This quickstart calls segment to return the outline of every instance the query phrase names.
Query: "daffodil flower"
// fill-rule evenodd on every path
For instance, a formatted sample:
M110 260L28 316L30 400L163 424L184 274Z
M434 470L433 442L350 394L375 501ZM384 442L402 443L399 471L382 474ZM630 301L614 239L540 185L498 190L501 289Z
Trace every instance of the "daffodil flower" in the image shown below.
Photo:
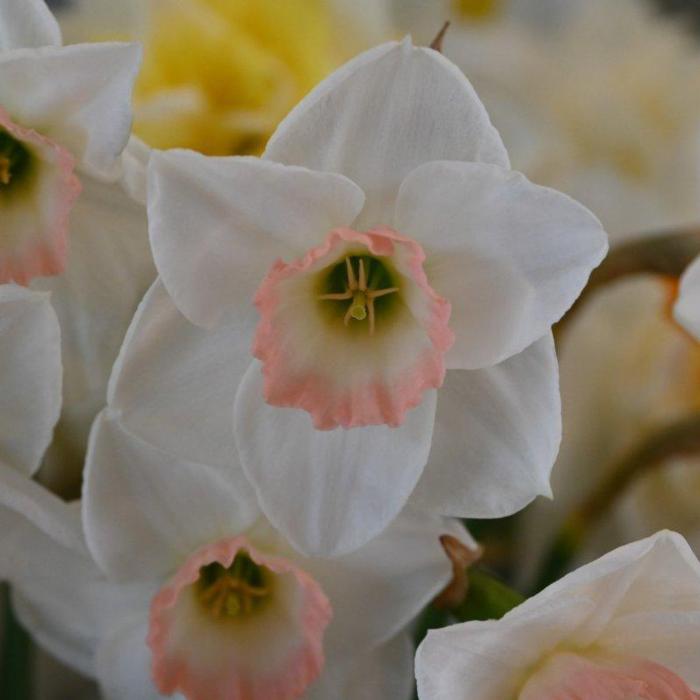
M0 283L30 284L35 289L49 292L61 326L64 372L64 411L48 456L45 476L52 485L74 491L79 482L89 426L105 399L107 378L131 316L154 275L147 237L145 210L127 197L120 183L122 155L131 131L131 91L140 60L140 49L135 45L112 43L62 47L59 27L42 0L5 0L0 7L0 273Z
M383 535L353 554L334 560L314 560L299 556L262 516L252 489L241 489L232 472L179 460L127 434L111 416L100 415L92 432L81 521L74 507L58 501L46 509L49 493L6 499L0 510L0 577L13 583L15 610L39 643L70 666L98 680L107 700L152 699L173 695L193 700L278 700L342 698L346 700L410 700L413 692L413 649L409 626L422 608L451 581L452 567L440 544L441 534L450 534L474 549L475 543L459 523L406 511Z
M439 53L403 42L382 45L347 64L310 94L279 127L263 157L209 158L189 151L154 153L149 172L150 237L163 285L186 318L212 332L183 330L180 316L169 311L160 286L146 298L128 336L112 385L110 404L134 431L168 451L204 447L215 463L232 461L235 448L268 518L304 552L347 552L383 530L411 496L421 507L444 514L481 517L503 516L549 490L548 475L561 438L557 370L550 327L570 306L607 250L606 237L594 215L566 196L535 185L509 169L505 149L467 79ZM234 390L236 447L232 449L229 422ZM252 346L254 357L246 361L245 349Z
M696 700L700 681L695 655L687 650L696 648L700 634L700 623L697 612L700 601L700 564L681 535L667 531L620 548L570 574L495 621L470 622L430 632L416 654L416 669L420 700L493 700L507 698L518 700L574 700L580 698L624 698L682 700Z

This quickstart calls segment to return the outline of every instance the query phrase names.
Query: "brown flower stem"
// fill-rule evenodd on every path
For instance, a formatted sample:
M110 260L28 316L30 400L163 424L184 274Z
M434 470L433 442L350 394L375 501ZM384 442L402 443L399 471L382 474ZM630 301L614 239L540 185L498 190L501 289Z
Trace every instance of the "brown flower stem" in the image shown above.
M609 511L612 506L638 478L658 467L666 460L672 457L700 453L700 411L670 425L658 430L622 457L605 472L609 475L574 512L569 515L555 538L544 561L534 590L539 591L562 576L570 567L590 531Z
M676 229L656 234L647 234L633 240L613 247L605 260L591 275L588 285L576 303L563 320L567 321L574 311L585 303L586 299L598 289L625 277L642 274L651 274L678 279L686 268L700 253L700 226L683 229Z

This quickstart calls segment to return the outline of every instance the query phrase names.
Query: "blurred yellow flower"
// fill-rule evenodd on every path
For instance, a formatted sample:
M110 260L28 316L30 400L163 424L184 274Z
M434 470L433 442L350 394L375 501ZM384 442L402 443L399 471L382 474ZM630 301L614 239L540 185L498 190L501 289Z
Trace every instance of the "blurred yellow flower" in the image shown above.
M136 87L134 132L150 146L162 149L177 147L191 148L209 155L259 154L279 122L312 87L355 53L388 36L384 0L146 0L124 0L124 8L117 13L111 0L75 0L65 12L62 23L70 40L117 38L136 38L144 43L144 64Z
M503 0L455 0L455 4L457 12L462 18L470 20L478 20L489 19L497 16L503 8Z
M157 9L145 40L145 62L137 85L135 132L150 145L160 148L187 147L209 154L258 153L278 123L295 103L342 60L327 5L320 0L192 0L192 2Z

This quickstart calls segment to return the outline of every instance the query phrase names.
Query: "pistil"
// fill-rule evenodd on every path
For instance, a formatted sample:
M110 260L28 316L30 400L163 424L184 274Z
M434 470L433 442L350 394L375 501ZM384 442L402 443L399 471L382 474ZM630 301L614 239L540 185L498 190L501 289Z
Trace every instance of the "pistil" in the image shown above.
M374 334L375 328L375 308L374 303L377 298L398 292L399 287L392 287L381 289L374 289L368 286L369 272L369 264L365 267L364 260L360 258L358 264L358 270L356 275L350 257L345 258L347 278L344 292L320 295L319 300L342 301L347 300L351 302L344 317L344 324L348 327L350 320L363 321L368 319L370 336Z

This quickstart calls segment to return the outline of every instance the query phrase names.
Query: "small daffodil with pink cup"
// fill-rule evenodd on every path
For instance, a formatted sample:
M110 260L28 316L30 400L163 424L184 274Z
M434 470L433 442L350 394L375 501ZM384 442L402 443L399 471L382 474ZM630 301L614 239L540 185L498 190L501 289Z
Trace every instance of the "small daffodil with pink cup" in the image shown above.
M105 412L96 420L90 439L81 524L80 511L39 489L0 500L0 578L12 583L16 612L38 642L66 664L99 681L105 700L155 700L169 696L198 700L411 700L414 650L410 628L420 611L451 582L454 570L441 544L442 535L452 535L473 551L477 546L459 522L405 510L381 536L351 554L330 561L300 556L261 514L254 493L231 472L177 459L129 435Z
M45 458L43 476L52 487L77 489L90 424L104 403L107 379L128 324L141 297L155 276L149 249L145 208L130 200L121 186L122 157L130 138L132 87L140 64L141 50L136 44L100 43L63 46L59 26L43 0L0 0L0 284L22 284L49 293L60 325L63 360L64 403L54 440ZM29 359L33 349L25 348Z
M697 700L700 687L697 651L700 640L700 564L684 539L676 533L661 532L649 538L618 549L572 573L514 609L498 621L470 622L430 632L419 648L415 662L420 700L668 700Z
M234 354L242 345L252 357L237 378L234 423L237 450L268 518L301 550L322 555L350 551L383 530L412 496L416 506L446 515L494 517L512 513L549 490L548 479L561 436L556 361L550 329L574 301L608 248L606 236L595 216L565 195L533 184L510 168L505 148L468 80L436 50L414 47L408 39L369 50L338 70L307 96L279 126L262 157L210 157L178 150L153 154L149 172L149 221L153 254L165 289L186 318L209 331L201 355L230 358L195 388L195 395L219 395L242 366ZM140 351L179 356L181 374L192 375L186 348L167 346L155 339L140 343ZM141 308L141 333L164 315L147 302ZM121 356L130 364L143 364L130 345Z

